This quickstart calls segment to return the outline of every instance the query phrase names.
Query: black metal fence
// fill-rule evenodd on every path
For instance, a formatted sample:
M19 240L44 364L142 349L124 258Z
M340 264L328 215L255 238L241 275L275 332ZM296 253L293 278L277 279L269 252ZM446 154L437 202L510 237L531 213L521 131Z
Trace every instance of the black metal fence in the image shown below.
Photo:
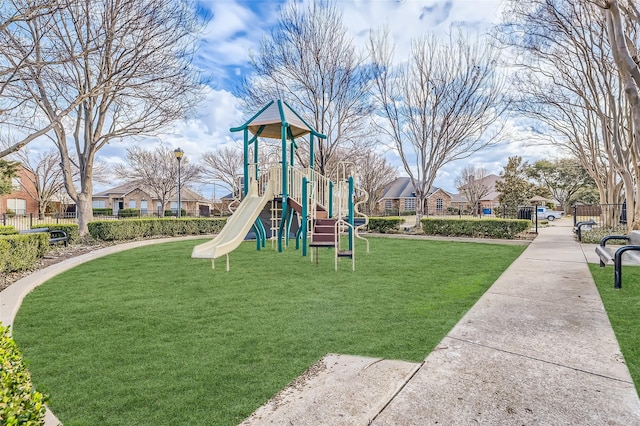
M77 223L77 220L75 212L69 212L67 213L57 213L50 215L46 215L41 217L37 214L32 213L21 215L3 213L0 218L0 221L3 226L12 226L16 229L20 230L29 229L40 224L50 224L54 223L59 224Z
M0 223L4 226L12 226L18 230L30 229L41 224L72 224L77 223L77 214L73 212L57 213L40 217L34 213L25 214L21 215L4 213L0 215ZM116 220L136 218L177 217L177 210L155 211L150 211L127 209L122 209L116 215L110 214L96 214L94 211L94 220ZM205 217L209 218L218 217L222 217L220 211L188 210L182 209L181 213L181 217Z
M573 216L574 226L582 222L589 222L589 224L582 227L583 236L585 231L593 233L595 236L588 241L593 242L604 236L618 234L626 235L628 230L627 227L627 216L626 203L620 204L594 204L590 205L580 204L573 205Z

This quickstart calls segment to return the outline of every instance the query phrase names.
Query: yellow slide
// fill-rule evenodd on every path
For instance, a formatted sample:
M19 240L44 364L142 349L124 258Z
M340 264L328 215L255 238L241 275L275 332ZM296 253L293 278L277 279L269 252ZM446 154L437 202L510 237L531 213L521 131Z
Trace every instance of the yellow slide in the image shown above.
M219 234L211 241L195 246L192 252L192 258L206 258L215 259L227 254L237 248L244 239L261 212L268 201L273 199L273 185L272 180L269 180L263 196L258 196L258 187L255 180L251 182L249 192L242 201L235 212L228 219L225 225Z

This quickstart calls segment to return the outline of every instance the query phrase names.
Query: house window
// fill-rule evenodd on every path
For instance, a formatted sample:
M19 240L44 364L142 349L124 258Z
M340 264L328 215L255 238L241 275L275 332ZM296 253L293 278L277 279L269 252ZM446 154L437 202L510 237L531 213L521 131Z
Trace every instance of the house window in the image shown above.
M171 201L170 204L170 210L174 212L177 212L177 201Z
M385 209L386 210L391 210L393 206L392 204L392 200L385 200L385 205L384 203Z
M93 200L92 203L92 208L106 208L106 200Z
M12 191L15 192L20 191L21 189L22 184L21 181L21 177L13 177L12 180Z
M24 199L7 199L7 210L10 210L19 215L25 215L26 213L26 200Z
M408 211L415 211L415 198L406 198L405 201L405 210Z
M141 212L143 213L147 213L148 207L147 201L146 200L142 200L140 204Z
M439 198L436 201L436 210L438 211L442 211L443 209L443 199Z
M129 202L129 208L136 208L136 200L132 199Z

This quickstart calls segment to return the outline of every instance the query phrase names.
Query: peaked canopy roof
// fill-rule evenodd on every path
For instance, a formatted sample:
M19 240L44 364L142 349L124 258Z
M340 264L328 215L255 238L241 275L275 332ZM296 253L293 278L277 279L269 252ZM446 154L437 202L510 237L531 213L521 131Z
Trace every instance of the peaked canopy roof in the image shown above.
M272 101L244 124L242 126L229 129L233 132L248 129L251 133L262 137L280 139L282 136L282 127L283 123L288 123L289 135L295 138L311 133L324 139L324 135L320 134L310 126L284 101L278 100Z

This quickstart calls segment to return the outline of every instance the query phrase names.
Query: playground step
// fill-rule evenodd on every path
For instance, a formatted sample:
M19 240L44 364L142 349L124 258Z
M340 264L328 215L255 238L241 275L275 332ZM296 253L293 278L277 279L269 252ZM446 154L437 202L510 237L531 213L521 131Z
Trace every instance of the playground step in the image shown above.
M335 247L335 243L333 241L329 242L315 241L310 241L312 242L308 245L311 247L324 247L331 248Z
M343 257L352 258L353 256L353 251L349 250L340 250L342 251L338 251L337 256L339 257Z
M333 245L335 242L335 236L332 234L322 234L314 233L312 236L312 242L331 242Z
M328 213L324 210L319 207L318 207L316 211L316 218L320 219L324 219L328 218Z

